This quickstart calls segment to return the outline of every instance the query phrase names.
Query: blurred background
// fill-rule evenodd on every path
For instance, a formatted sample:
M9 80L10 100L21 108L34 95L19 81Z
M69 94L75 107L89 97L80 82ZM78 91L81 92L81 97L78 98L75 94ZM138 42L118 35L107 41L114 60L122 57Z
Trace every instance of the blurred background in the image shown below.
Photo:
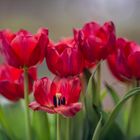
M10 28L11 30L16 31L22 28L24 28L34 33L36 32L39 27L47 27L49 30L49 34L50 38L56 41L63 37L72 36L72 28L81 28L85 22L91 21L93 20L97 21L102 24L104 21L112 20L116 26L117 37L121 36L126 37L131 40L134 40L140 43L140 27L139 29L140 21L140 0L23 0L0 0L0 29L6 28ZM118 91L120 91L120 95L125 90L124 86L117 81L112 77L105 64L102 64L102 72L103 80L115 86ZM47 70L45 63L39 66L39 75L40 77L45 75L50 76L50 74ZM111 106L109 102L105 102L108 104L107 106Z

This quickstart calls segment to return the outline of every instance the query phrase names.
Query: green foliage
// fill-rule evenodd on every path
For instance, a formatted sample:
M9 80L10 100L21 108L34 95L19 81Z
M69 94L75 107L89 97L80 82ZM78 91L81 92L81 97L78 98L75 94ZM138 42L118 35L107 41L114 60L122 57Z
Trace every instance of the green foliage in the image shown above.
M138 95L136 94L140 94L140 88L136 88L132 90L127 93L123 98L123 99L120 100L111 113L109 117L105 123L100 134L101 135L101 139L105 137L108 133L111 127L111 126L115 120L116 118L116 117L127 100L133 96ZM111 133L110 131L109 135Z
M33 111L33 116L31 117L33 117L32 121L33 135L33 139L36 140L49 140L51 139L50 134L50 129L48 117L46 113L44 112L39 111L35 111L34 113Z
M106 81L105 86L110 94L112 98L115 105L119 102L120 98L119 100L119 97L117 93L113 88L114 87L111 87Z

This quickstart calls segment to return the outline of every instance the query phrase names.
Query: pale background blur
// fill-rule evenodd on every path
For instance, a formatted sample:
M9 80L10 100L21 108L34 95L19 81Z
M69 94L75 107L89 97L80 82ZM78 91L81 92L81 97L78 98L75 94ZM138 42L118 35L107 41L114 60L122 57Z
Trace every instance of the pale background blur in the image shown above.
M110 20L114 22L116 26L117 36L121 36L126 37L129 39L134 40L140 43L140 27L139 29L140 21L140 0L0 0L0 29L9 28L15 31L19 30L20 28L24 28L34 33L36 32L38 28L42 26L49 28L49 35L52 39L56 41L63 37L72 36L72 30L74 27L81 28L84 23L90 21L95 20L101 23ZM119 82L114 79L110 74L105 65L103 65L102 75L104 80L113 85L115 85L118 91L125 91L125 87L119 84ZM47 70L45 63L40 66L39 71L40 77L44 75L50 75Z

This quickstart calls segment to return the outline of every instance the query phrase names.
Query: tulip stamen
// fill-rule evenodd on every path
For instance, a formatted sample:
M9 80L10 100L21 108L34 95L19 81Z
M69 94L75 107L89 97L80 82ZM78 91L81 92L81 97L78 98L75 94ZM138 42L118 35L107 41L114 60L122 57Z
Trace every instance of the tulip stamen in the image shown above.
M61 100L61 104L64 105L66 104L66 101L64 96Z
M60 93L56 93L56 94L53 98L53 103L55 107L60 106L62 103L61 98L62 94ZM62 99L63 99L63 98L62 97ZM63 102L64 102L64 101L63 100Z

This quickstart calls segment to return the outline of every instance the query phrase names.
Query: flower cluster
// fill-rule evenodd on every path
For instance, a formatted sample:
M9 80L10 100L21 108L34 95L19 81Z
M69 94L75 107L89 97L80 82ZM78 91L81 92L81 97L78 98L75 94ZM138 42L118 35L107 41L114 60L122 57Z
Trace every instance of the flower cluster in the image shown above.
M37 33L33 35L29 32L25 30L21 30L15 33L14 33L7 29L0 31L0 53L4 56L6 64L0 65L0 93L8 99L12 101L16 101L24 97L23 81L23 69L28 68L29 88L30 93L33 86L33 90L35 101L30 103L29 107L34 110L42 110L53 114L56 113L69 117L75 115L83 107L79 100L82 87L81 82L79 77L85 68L90 68L97 64L101 60L107 60L110 69L114 76L118 79L122 81L127 82L133 79L140 79L140 74L139 69L140 63L140 49L139 45L132 41L128 41L127 39L121 38L116 39L115 28L113 22L107 22L102 25L95 22L89 22L84 25L82 29L74 29L73 33L73 37L64 39L59 41L60 42L54 43L48 36L48 29L44 28L39 29ZM50 71L55 74L55 78L52 80L46 77L37 80L36 73L36 65L44 60L45 57L46 63ZM35 81L33 85L34 79Z

